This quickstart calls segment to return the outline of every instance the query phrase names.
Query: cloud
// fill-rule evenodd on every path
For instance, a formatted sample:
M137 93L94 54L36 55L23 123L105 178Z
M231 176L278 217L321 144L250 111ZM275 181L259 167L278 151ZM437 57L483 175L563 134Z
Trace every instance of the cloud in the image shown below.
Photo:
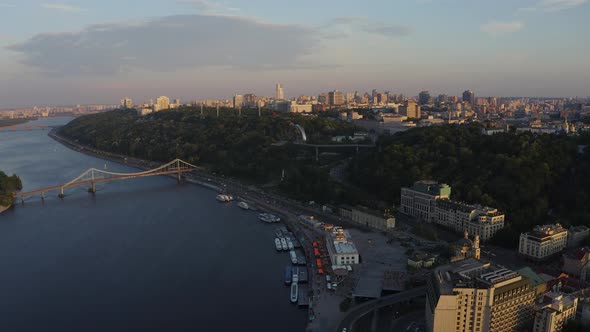
M554 12L574 8L588 3L588 0L542 0L532 7L520 8L519 7L518 11L523 12L533 12L535 11Z
M372 25L368 25L364 27L365 31L369 33L377 34L389 37L407 36L415 31L413 27L409 26L401 25L380 25L376 26Z
M482 31L491 35L500 35L512 33L522 30L524 27L524 23L519 21L504 22L494 21L487 24L485 24L480 27L481 31Z
M41 7L47 9L63 11L70 12L75 12L80 11L83 9L82 8L75 6L59 3L44 3L40 5Z
M194 7L203 14L227 14L236 12L241 9L233 7L229 7L221 3L208 0L177 0L177 3L190 5Z
M8 3L0 3L0 8L15 8L16 6L16 5Z
M20 53L22 63L49 75L111 75L134 70L144 70L160 72L167 72L207 67L222 67L238 69L277 69L302 67L307 68L314 65L303 63L301 58L318 49L319 38L316 30L298 25L287 25L269 24L239 17L203 15L181 15L164 17L140 23L126 24L106 24L90 26L81 31L68 33L39 34L21 43L7 46L7 49Z

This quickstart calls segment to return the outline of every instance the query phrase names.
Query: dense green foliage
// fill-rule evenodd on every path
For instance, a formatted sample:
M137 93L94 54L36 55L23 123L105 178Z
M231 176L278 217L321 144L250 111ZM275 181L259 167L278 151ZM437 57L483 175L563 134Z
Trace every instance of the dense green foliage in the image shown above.
M22 185L21 181L19 177L15 175L7 176L4 172L0 171L0 206L8 206L12 204L13 200L13 194L14 192L22 189Z
M351 179L364 189L375 192L381 198L393 203L399 203L400 188L421 179L431 179L450 184L452 188L452 197L457 200L496 207L507 213L508 228L498 234L497 239L500 244L516 245L519 232L528 230L534 225L558 220L565 224L590 224L590 150L580 157L575 140L563 135L537 135L530 133L515 134L511 133L490 136L482 135L478 125L464 126L444 126L415 129L380 139L377 152L360 156L351 165Z
M115 111L85 116L76 119L60 129L60 134L81 143L98 149L145 159L167 162L178 157L191 163L206 167L215 173L262 183L279 182L284 168L286 177L280 187L294 197L325 202L330 195L325 193L331 185L328 173L315 165L310 165L309 158L299 158L302 150L291 145L278 143L294 141L300 136L293 124L298 124L305 128L308 142L329 142L330 137L337 135L352 135L355 129L352 125L331 119L287 114L276 115L265 110L260 118L256 110L243 111L240 117L235 110L221 109L219 119L214 109L205 109L202 117L199 108L186 108L175 111L163 111L140 117L133 111Z

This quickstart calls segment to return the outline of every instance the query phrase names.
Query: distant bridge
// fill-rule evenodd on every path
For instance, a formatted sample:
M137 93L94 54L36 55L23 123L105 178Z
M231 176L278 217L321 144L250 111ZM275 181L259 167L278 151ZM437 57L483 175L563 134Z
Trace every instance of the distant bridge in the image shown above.
M309 147L315 149L315 157L317 162L319 159L319 148L330 149L334 148L339 149L348 149L352 148L356 149L357 154L361 148L368 148L368 149L377 147L373 144L353 144L355 143L347 144L312 144L295 142L294 144L298 146Z
M106 182L145 177L163 175L169 175L176 174L179 182L181 181L181 174L194 171L200 167L191 164L180 159L176 159L168 163L154 169L135 173L118 173L92 168L87 170L74 179L67 183L50 187L35 190L27 192L14 193L15 198L20 198L24 201L25 197L40 194L42 198L45 198L45 193L53 191L59 191L58 197L62 198L65 197L64 190L68 188L77 187L88 185L89 187L88 191L91 193L96 193L96 184Z

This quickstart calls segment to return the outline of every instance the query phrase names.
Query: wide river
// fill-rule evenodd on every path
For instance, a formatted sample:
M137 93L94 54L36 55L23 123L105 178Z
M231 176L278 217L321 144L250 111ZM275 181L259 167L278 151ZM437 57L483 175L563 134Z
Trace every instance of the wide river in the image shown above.
M148 177L98 185L96 196L89 194L85 188L70 189L62 201L55 192L49 194L44 202L37 196L0 215L0 331L102 331L304 331L307 313L289 302L289 291L283 281L283 268L290 263L287 254L275 252L274 227L258 221L255 213L242 211L234 203L222 204L215 201L215 191L189 184L178 185L174 179L163 177ZM135 172L133 168L105 161L70 150L48 137L46 130L5 131L0 131L0 169L8 174L17 173L23 181L24 191L65 183L92 167L119 172ZM40 119L26 125L61 125L69 122L69 118Z

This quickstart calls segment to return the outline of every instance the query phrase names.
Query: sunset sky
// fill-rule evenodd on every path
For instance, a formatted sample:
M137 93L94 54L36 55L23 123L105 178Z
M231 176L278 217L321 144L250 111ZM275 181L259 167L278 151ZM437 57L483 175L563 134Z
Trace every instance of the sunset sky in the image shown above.
M584 0L371 0L364 1L294 0L104 0L98 1L0 0L0 108L99 103L117 103L121 97L128 96L141 103L152 96L165 95L183 100L230 97L234 94L254 93L260 95L273 95L275 82L282 82L287 98L337 89L343 91L366 91L374 88L413 96L422 90L457 95L466 89L472 89L480 96L590 96L590 1Z

